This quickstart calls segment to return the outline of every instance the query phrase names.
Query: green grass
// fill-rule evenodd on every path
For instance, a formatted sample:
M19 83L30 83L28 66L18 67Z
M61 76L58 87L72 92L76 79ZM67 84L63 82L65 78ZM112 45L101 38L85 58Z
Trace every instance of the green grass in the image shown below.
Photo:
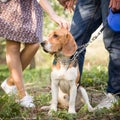
M82 80L81 82L83 86L88 87L94 87L98 90L104 89L103 90L106 88L107 84L108 76L107 75L107 71L106 67L102 66L93 66L92 69L88 70L84 69L83 71Z
M59 108L57 112L53 112L51 117L48 115L47 111L41 111L41 106L48 105L51 99L51 95L49 87L50 83L50 68L41 68L37 69L32 69L30 70L28 69L24 71L24 77L26 88L29 93L30 94L34 96L34 101L36 105L36 108L34 109L29 109L23 108L18 104L14 100L19 98L16 96L12 96L12 97L5 95L1 88L0 89L0 120L35 120L33 119L38 120L118 120L120 117L120 102L119 100L118 104L114 104L114 106L112 109L108 110L106 109L98 110L92 113L88 112L86 107L85 105L78 111L76 115L72 115L67 113L67 110L60 109ZM96 66L89 70L84 69L81 83L88 91L88 93L94 96L95 94L98 95L99 91L101 94L105 90L107 83L107 71L106 67L102 66ZM9 75L7 67L3 65L4 66L0 66L0 83ZM96 104L93 100L93 105ZM99 100L99 99L100 98L96 99Z

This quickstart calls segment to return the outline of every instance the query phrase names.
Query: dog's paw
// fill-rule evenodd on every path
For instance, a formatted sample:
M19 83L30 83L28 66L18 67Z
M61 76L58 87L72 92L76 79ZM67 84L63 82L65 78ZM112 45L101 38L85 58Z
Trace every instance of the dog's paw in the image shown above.
M53 109L51 108L48 113L49 116L50 114L50 116L57 111L57 109Z
M48 114L49 115L53 115L51 114L57 111L57 104L51 104Z
M91 112L92 112L96 109L94 108L90 105L89 107L88 105L88 111Z
M50 111L55 111L56 112L57 111L57 107L53 105L53 106L50 107Z
M76 114L76 113L75 109L71 108L69 108L68 111L68 113L72 114Z

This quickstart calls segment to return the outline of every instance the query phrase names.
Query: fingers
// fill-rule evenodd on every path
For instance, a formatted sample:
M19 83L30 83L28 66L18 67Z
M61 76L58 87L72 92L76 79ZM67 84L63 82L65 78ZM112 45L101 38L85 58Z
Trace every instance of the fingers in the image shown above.
M69 22L68 22L62 18L60 19L58 25L59 23L60 28L63 28L69 30L70 26Z
M70 27L70 23L68 22L63 18L55 14L51 17L54 22L58 24L60 28L64 28L68 30Z
M58 2L65 8L63 9L68 9L71 13L74 9L74 6L77 0L58 0Z
M112 10L115 11L116 11L117 3L118 2L112 2Z
M66 2L70 0L58 0L58 1L66 10Z
M68 1L70 2L66 2L67 9L71 12L72 12L74 7L73 8L74 5L72 1Z
M69 0L71 1L67 1L66 3L66 7L71 13L74 9L75 1L73 0Z
M115 12L120 10L120 0L111 0L109 6L110 7L111 7L113 12Z
M120 10L120 0L118 3L117 1L116 7L116 11Z

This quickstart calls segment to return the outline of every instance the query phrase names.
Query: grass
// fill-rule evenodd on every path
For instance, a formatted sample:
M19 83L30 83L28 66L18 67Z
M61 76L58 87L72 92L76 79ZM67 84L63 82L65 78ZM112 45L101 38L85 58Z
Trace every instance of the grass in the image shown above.
M26 88L29 93L30 94L34 96L34 101L37 107L33 109L29 109L23 108L18 104L14 101L19 97L15 96L12 96L12 97L5 95L1 88L0 89L0 120L119 120L120 116L120 100L117 105L115 103L113 108L109 110L105 109L106 108L99 110L95 111L92 113L88 112L86 107L85 105L76 113L78 114L72 115L67 113L67 110L60 109L59 108L57 112L52 112L52 116L48 115L48 111L41 111L41 106L48 105L51 99L51 95L49 86L50 84L50 68L42 68L38 69L32 69L30 70L28 69L24 71L24 76ZM91 99L90 99L93 106L95 105L102 99L103 95L103 91L105 90L107 81L107 71L106 67L102 66L96 66L94 67L93 67L89 70L85 69L83 72L82 81L81 85L82 84L87 90ZM2 65L4 66L0 66L0 84L9 74L6 66Z

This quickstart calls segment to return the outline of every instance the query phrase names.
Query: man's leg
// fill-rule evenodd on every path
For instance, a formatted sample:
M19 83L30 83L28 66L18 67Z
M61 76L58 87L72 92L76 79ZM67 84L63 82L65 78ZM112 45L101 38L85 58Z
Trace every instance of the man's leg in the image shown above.
M86 43L90 40L91 35L100 25L102 21L101 15L101 11L99 7L100 4L98 2L100 1L95 2L94 0L78 0L76 6L74 13L73 20L72 18L72 23L70 31L74 37L75 40L78 46L79 46ZM79 64L80 72L82 75L82 71L84 60L85 51L83 51L79 56ZM94 19L93 17L94 15Z
M109 6L109 1L105 0L101 0L102 12L103 24L105 27L103 34L104 41L105 47L108 50L109 54L109 59L108 76L108 82L107 93L106 98L101 101L96 107L97 109L104 108L104 107L108 108L108 109L112 107L114 102L117 102L117 97L114 96L118 94L120 95L120 33L113 32L109 27L107 23L107 18L109 11L108 4Z
M104 25L106 25L106 27L104 31L104 34L103 34L105 46L109 53L109 69L108 67L109 71L108 74L109 76L108 81L108 85L107 92L110 93L116 94L120 94L120 33L114 32L110 29L108 25L107 26L106 24L106 20L108 13L109 9L108 6L109 2L107 3L106 3L102 1L104 5L102 10L104 11L103 14L103 19Z

